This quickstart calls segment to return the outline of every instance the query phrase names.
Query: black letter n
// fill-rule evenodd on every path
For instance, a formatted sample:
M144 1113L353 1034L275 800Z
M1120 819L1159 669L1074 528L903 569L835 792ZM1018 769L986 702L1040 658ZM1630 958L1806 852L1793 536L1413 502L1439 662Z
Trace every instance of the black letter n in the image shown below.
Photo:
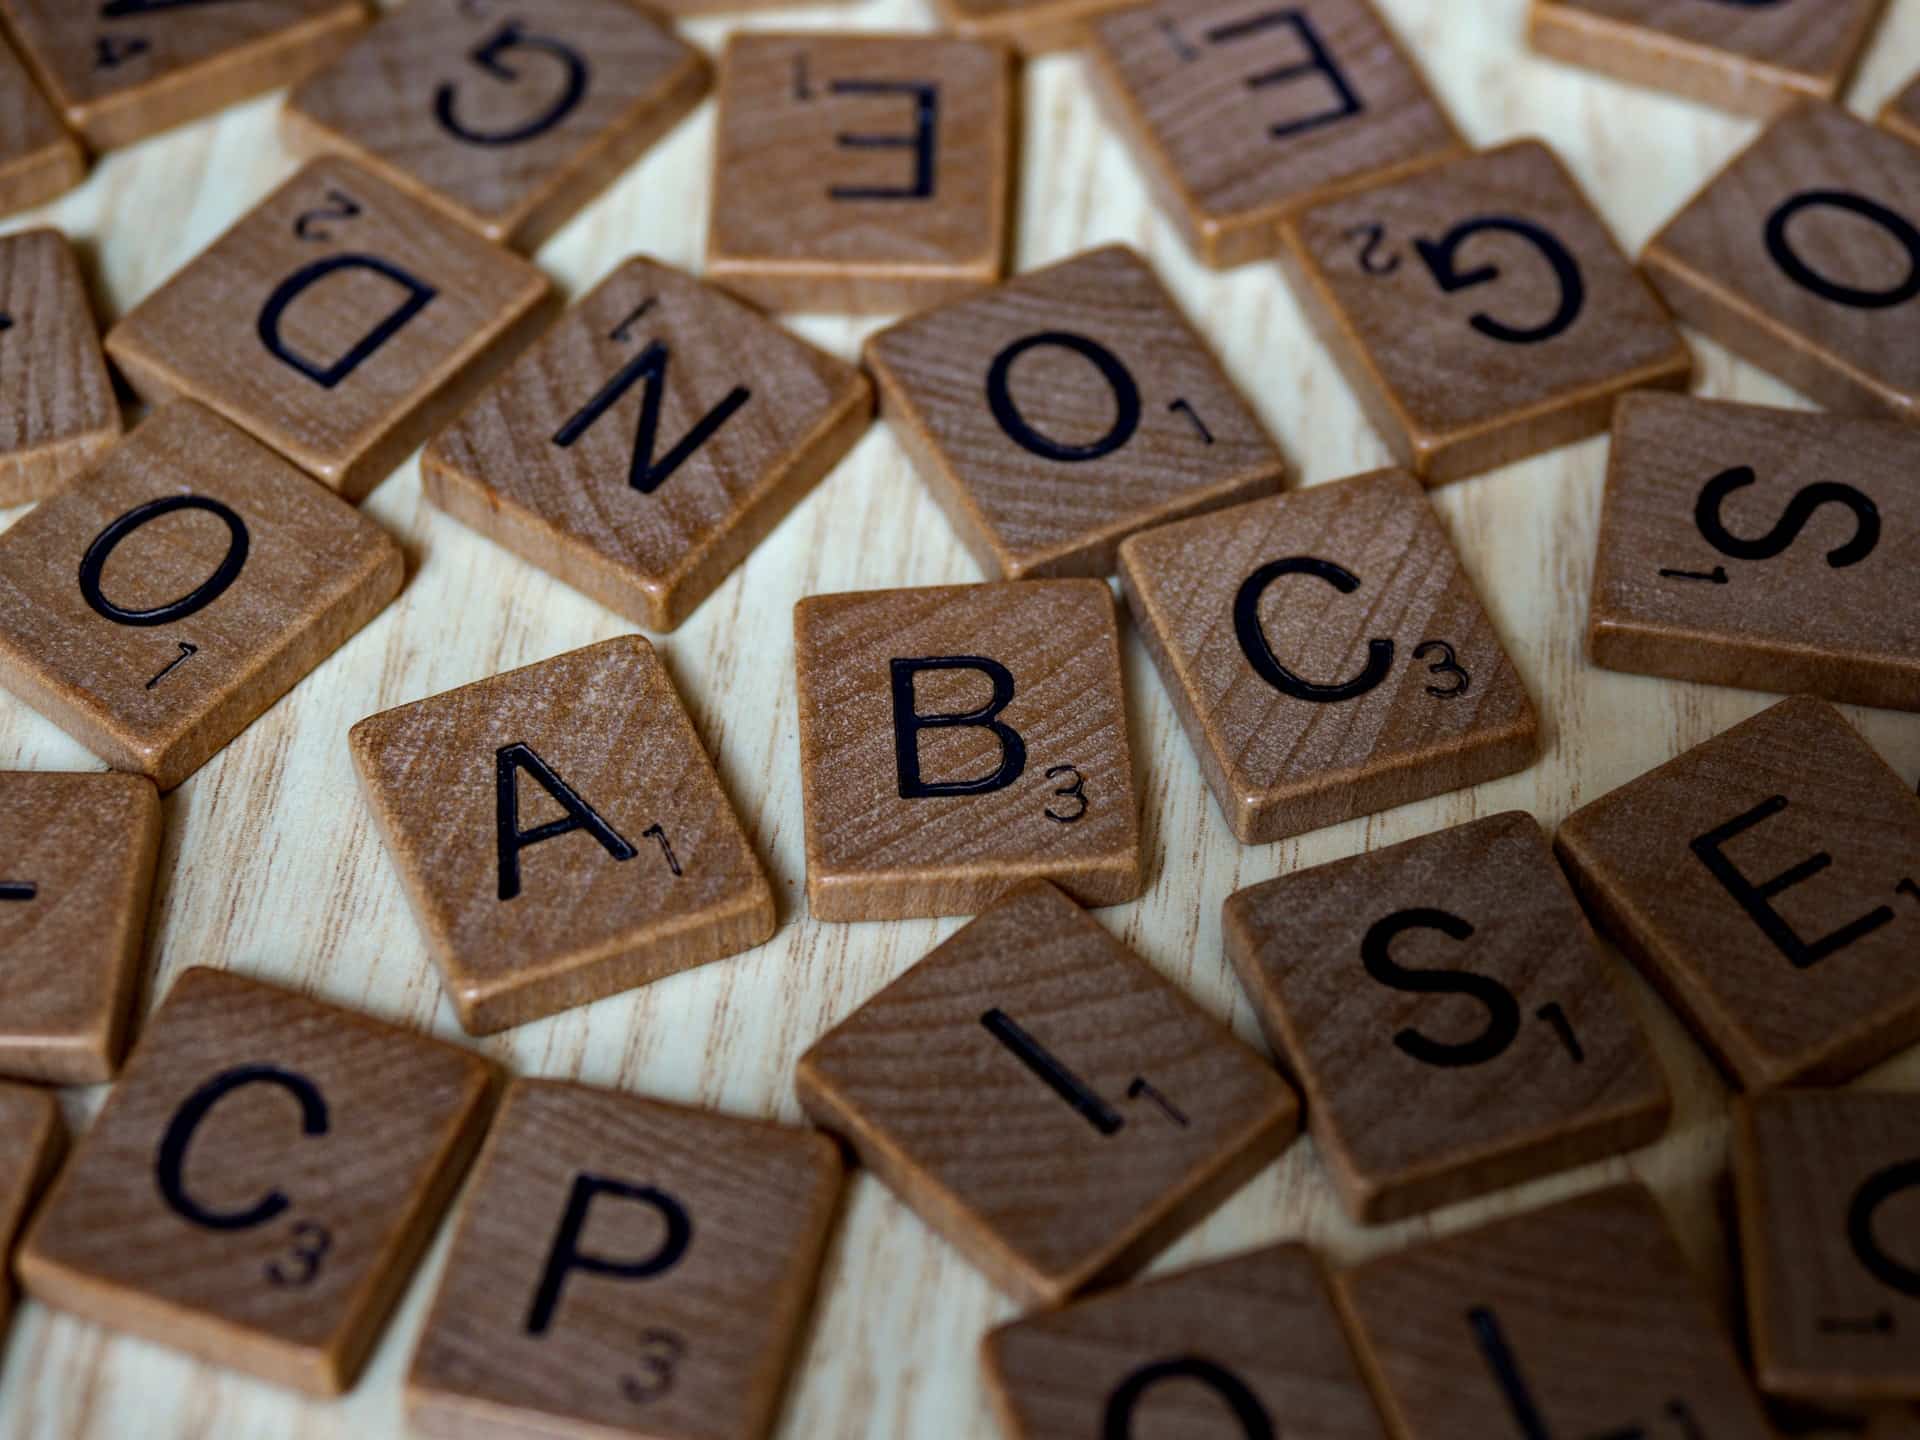
M521 890L519 855L524 848L584 829L618 862L633 859L638 852L569 787L529 746L517 742L497 750L497 831L499 875L498 896L502 902L516 898ZM518 827L518 771L524 768L567 811L567 818L550 822L523 832Z
M729 419L751 399L751 390L738 386L708 413L658 462L654 460L658 442L663 392L670 351L665 344L655 340L624 366L599 393L554 435L553 444L569 450L640 380L646 381L630 469L630 485L642 494L651 494L724 426Z
M958 656L891 660L893 719L900 795L901 799L982 795L1014 785L1024 771L1028 754L1022 735L996 718L1014 700L1015 686L1010 672L998 662L984 657ZM996 771L979 779L949 782L927 782L922 777L919 753L919 732L938 728L984 728L999 739L1003 761ZM919 673L942 670L976 670L987 676L993 685L990 702L976 711L946 715L922 715L916 709L915 680Z

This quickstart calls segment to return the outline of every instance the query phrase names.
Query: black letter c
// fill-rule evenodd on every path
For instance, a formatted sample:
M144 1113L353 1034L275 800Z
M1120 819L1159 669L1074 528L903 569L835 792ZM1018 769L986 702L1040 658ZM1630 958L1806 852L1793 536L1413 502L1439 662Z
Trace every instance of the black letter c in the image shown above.
M248 1210L224 1213L208 1210L185 1193L183 1174L186 1152L199 1125L218 1102L235 1090L254 1083L277 1085L292 1094L301 1108L303 1133L312 1137L328 1133L328 1110L319 1089L301 1075L274 1066L243 1066L223 1073L197 1090L178 1110L164 1134L156 1160L156 1181L169 1207L194 1224L218 1231L244 1230L273 1220L291 1205L285 1194L274 1189Z
M1392 639L1370 639L1367 664L1358 676L1344 683L1325 685L1306 681L1287 669L1274 654L1260 620L1258 605L1267 587L1283 576L1301 574L1320 579L1344 595L1359 589L1360 579L1339 565L1312 557L1292 557L1271 562L1255 571L1240 587L1234 603L1235 632L1242 650L1253 669L1274 688L1295 699L1317 703L1335 703L1355 699L1373 690L1386 679L1396 652Z

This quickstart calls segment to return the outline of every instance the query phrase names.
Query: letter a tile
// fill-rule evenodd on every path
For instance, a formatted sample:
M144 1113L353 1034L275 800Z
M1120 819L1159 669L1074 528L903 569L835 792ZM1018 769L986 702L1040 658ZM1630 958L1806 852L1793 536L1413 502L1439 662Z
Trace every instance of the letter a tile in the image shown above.
M136 775L0 772L0 809L7 831L6 855L0 859L0 1073L51 1084L92 1084L110 1080L124 1053L127 1025L136 995L162 827L160 800L152 782Z
M789 1366L804 1330L843 1180L839 1147L817 1132L738 1119L571 1084L519 1080L510 1088L477 1166L443 1281L415 1355L408 1388L410 1419L417 1434L459 1440L481 1433L573 1437L631 1435L649 1440L761 1440L772 1431Z
M87 477L44 502L0 536L0 683L117 768L146 774L164 791L179 785L380 612L399 593L405 573L401 550L383 531L260 444L199 407L182 401L159 410Z
M120 409L109 377L89 296L65 236L49 228L14 234L0 240L0 506L50 496L90 468L117 442L123 430Z
M386 16L344 57L297 88L284 111L288 139L303 153L345 153L494 240L531 249L559 228L689 112L708 87L706 61L663 24L626 0L544 0L521 11L458 0L415 0Z
M1089 26L1096 69L1167 208L1206 264L1225 267L1278 253L1280 215L1466 148L1414 62L1369 0L1315 0L1306 4L1260 6L1239 0L1159 0L1105 15Z
M1429 484L1447 483L1605 431L1617 396L1640 387L1685 388L1692 357L1668 315L1553 151L1537 141L1521 141L1427 168L1289 217L1284 226L1290 277L1306 311L1396 457Z
M33 1205L65 1149L65 1132L53 1093L22 1085L0 1084L0 1342L4 1341L14 1299L12 1278L14 1246Z
M1561 825L1555 846L1594 919L1640 966L1735 1081L1746 1090L1841 1083L1920 1038L1920 800L1830 704L1804 697L1783 702L1576 812Z
M1642 1186L1628 1184L1367 1263L1335 1277L1335 1288L1392 1431L1399 1440L1484 1440L1552 1437L1771 1440L1775 1436L1656 1201Z
M814 917L834 922L977 913L1023 879L1049 878L1085 905L1114 905L1137 898L1143 887L1140 831L1113 596L1104 581L1046 581L810 597L795 607L796 652L809 900Z
M1275 1157L1297 1133L1298 1108L1292 1093L1264 1062L1049 884L1036 881L1017 889L868 1001L801 1058L797 1079L800 1101L817 1123L849 1140L865 1165L994 1281L1023 1302L1050 1305L1135 1272Z
M9 215L50 201L81 183L87 173L86 157L77 140L69 133L4 35L0 37L0 215Z
M551 286L541 271L348 162L328 158L307 166L117 324L106 339L109 354L145 399L192 398L256 436L349 500L359 500L475 394L550 318Z
M865 355L880 392L883 413L963 543L990 576L1018 579L1111 573L1119 541L1138 530L1279 490L1285 463L1274 443L1144 258L1123 246L1092 251L900 323L869 340Z
M1242 844L1266 843L1513 773L1533 763L1539 738L1532 704L1423 490L1403 471L1383 471L1277 497L1147 532L1121 547L1121 574L1128 603L1224 815Z
M1798 1091L1750 1097L1735 1107L1733 1157L1749 1320L1759 1385L1767 1394L1832 1410L1857 1411L1881 1404L1920 1401L1920 1114L1920 1097L1912 1094Z
M429 499L519 555L648 629L672 630L690 614L842 457L872 422L873 388L855 368L809 345L736 300L689 276L645 258L632 259L611 274L429 448L422 466Z
M722 60L706 272L719 284L769 309L877 313L915 310L993 284L1004 272L1011 220L1017 79L1010 55L1000 46L948 36L808 34L736 34Z
M481 1138L491 1067L471 1052L276 987L217 971L193 968L182 975L140 1039L120 1082L59 1177L24 1242L17 1267L25 1290L48 1305L266 1380L326 1397L351 1387Z
M351 751L370 805L462 1025L472 1034L490 1033L611 995L762 944L775 930L772 889L660 660L644 638L610 640L362 720L350 734Z

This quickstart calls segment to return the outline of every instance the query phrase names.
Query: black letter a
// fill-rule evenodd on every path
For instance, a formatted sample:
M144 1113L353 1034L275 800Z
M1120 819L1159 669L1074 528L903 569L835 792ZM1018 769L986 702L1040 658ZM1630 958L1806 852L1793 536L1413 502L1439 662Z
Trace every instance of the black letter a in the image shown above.
M503 902L517 897L521 889L519 854L524 848L580 830L588 831L617 862L633 859L638 852L565 783L529 746L518 742L497 750L497 826L499 875L498 896ZM518 821L517 776L524 767L567 812L567 817L521 832Z
M570 448L642 378L646 383L630 470L630 485L642 494L651 494L752 398L745 387L737 387L701 419L662 459L655 463L664 382L671 351L656 340L618 372L599 393L555 434L552 442L564 450Z

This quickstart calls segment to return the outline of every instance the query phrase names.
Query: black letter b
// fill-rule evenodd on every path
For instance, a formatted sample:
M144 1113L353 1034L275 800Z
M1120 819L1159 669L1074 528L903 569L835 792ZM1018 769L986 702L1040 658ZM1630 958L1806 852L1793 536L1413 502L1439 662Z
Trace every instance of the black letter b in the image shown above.
M996 718L1014 700L1015 688L1011 673L997 661L975 655L891 660L893 719L900 798L904 799L980 795L1012 786L1024 772L1028 755L1022 735ZM1000 741L1003 762L992 774L973 780L931 783L922 778L919 751L919 732L939 728L984 728ZM977 670L988 677L993 687L991 700L977 711L947 715L920 715L915 706L915 679L920 672L941 670Z

